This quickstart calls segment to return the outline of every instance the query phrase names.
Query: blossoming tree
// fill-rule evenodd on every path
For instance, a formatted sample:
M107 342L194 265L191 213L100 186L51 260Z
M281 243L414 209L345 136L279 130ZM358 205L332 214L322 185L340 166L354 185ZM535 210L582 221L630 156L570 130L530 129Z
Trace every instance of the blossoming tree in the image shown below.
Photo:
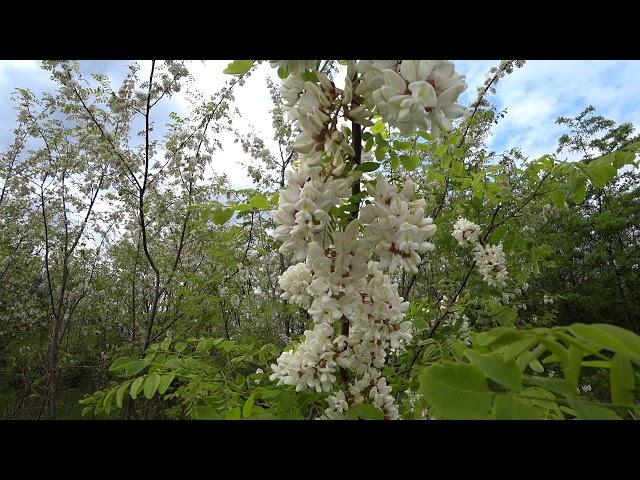
M567 418L619 418L639 409L634 403L635 368L640 365L640 337L614 326L577 324L570 327L513 328L524 303L519 302L550 252L550 247L525 239L531 227L520 220L523 212L541 217L584 201L587 189L602 189L625 165L634 165L638 142L586 162L559 161L550 155L518 164L511 157L490 165L480 145L495 111L480 108L498 80L524 62L503 60L491 73L468 110L456 102L468 86L451 61L436 60L341 61L337 76L328 74L333 61L270 61L282 80L280 94L293 129L292 153L282 163L283 182L271 202L260 196L218 210L223 224L238 210L275 208L275 238L279 241L281 298L308 313L309 328L274 360L267 374L260 368L230 388L226 376L213 390L245 403L229 408L235 400L205 399L205 406L193 400L192 418L291 418L291 405L302 404L305 418ZM230 363L236 365L248 357L252 349L221 339L193 339L172 345L168 338L143 360L121 359L111 369L131 376L150 366L149 374L128 381L107 392L99 392L87 402L98 408L130 387L133 399L144 389L147 399L164 392L175 377L186 383L178 389L191 398L210 349L237 353ZM575 397L582 366L611 370L612 403L602 407ZM230 64L225 73L244 76L257 63L241 59ZM563 368L563 380L539 377L549 363ZM189 342L198 361L181 360ZM435 303L425 300L428 288L435 290ZM460 278L449 278L455 262ZM264 361L264 346L256 355ZM438 289L431 280L439 274ZM545 295L544 306L554 301Z

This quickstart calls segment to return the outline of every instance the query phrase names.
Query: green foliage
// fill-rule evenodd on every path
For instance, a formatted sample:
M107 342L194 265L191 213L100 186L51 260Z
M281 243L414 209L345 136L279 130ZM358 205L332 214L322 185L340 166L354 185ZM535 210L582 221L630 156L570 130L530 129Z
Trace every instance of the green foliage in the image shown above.
M208 338L202 337L174 343L166 340L161 344L153 344L144 359L134 360L125 357L116 359L110 369L120 376L120 381L107 389L98 391L80 401L84 406L83 415L107 415L114 410L123 409L129 401L146 399L162 406L168 418L213 419L246 419L305 418L315 409L319 408L321 397L315 394L299 395L290 390L268 386L267 374L256 373L256 366L269 364L274 361L277 350L273 345L267 344L260 346L249 344L240 344L221 338ZM372 412L373 406L363 407L361 417L366 419L377 418L377 414ZM136 369L126 369L134 361ZM140 363L144 367L138 370Z
M253 60L236 60L231 63L224 69L223 73L228 74L237 75L241 75L246 73L250 70L253 65Z
M419 376L420 390L435 417L445 419L483 418L506 419L551 419L556 418L609 419L634 418L638 407L635 382L640 376L640 337L626 330L607 324L575 324L568 327L538 328L526 330L502 327L471 335L472 347L466 347L455 361L441 360L424 367ZM610 368L611 394L610 402L595 402L582 398L577 387L581 371L586 368L603 368ZM562 379L543 375L542 364L553 373L558 366L563 373ZM596 364L593 359L599 359L605 362Z
M187 115L168 114L164 135L151 135L149 166L145 166L132 117L171 95L186 77L179 61L158 65L159 79L150 90L134 65L121 85L113 85L105 75L82 78L78 64L69 62L70 82L58 62L45 62L57 88L39 95L20 88L16 93L18 120L14 141L0 158L0 349L0 389L4 403L0 416L38 418L48 394L47 369L59 371L61 416L75 416L76 396L99 389L83 401L85 417L228 419L311 419L323 415L327 395L277 386L268 379L269 365L310 326L305 312L281 299L278 277L294 260L278 253L271 210L277 207L286 169L296 165L297 155L291 146L294 135L276 85L267 83L274 105L272 120L277 149L273 153L255 133L238 138L251 163L248 167L255 188L233 188L225 177L204 175L214 154L222 146L217 135L233 126L233 85L240 85L258 62L238 59L224 70L234 78L208 101L195 102ZM379 173L400 189L410 177L438 228L433 241L436 249L415 275L397 274L392 278L410 304L406 317L413 325L414 341L388 358L384 372L404 418L439 418L552 419L575 418L637 418L639 344L640 280L638 273L640 208L636 157L640 144L631 124L616 125L588 108L576 117L557 121L570 132L560 138L557 152L534 159L518 149L493 153L485 142L502 113L486 102L437 139L424 130L408 136L393 131L379 118L362 132L363 149L375 159L356 166L364 184ZM489 287L473 264L472 249L460 247L450 233L457 218L466 217L481 226L483 242L504 247L509 273L506 288ZM369 199L365 190L332 207L324 241L330 242L334 229L350 220ZM348 419L382 419L382 410L367 403L349 408ZM60 345L58 366L44 364L51 345ZM99 205L115 205L110 212L87 211L94 191ZM53 338L52 318L60 322L59 336ZM575 152L580 160L566 161L563 151ZM302 78L318 83L317 75L307 70ZM277 74L285 79L290 71L281 67ZM443 309L443 298L456 299ZM142 195L137 182L147 185Z

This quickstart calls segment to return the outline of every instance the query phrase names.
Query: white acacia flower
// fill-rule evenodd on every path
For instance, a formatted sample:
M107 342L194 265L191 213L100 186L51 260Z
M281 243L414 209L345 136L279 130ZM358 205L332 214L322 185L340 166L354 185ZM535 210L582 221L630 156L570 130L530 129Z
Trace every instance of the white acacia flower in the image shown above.
M477 242L481 232L480 227L476 224L462 217L456 221L452 235L457 241L459 245L464 247L471 243L474 244Z
M329 406L325 411L325 415L332 420L340 420L345 418L345 414L348 409L348 404L344 393L341 389L336 394L328 396L327 399Z
M284 290L280 297L304 308L309 308L310 304L310 298L307 289L312 280L311 272L304 262L289 267L278 279L280 287Z
M435 60L404 60L402 61L359 61L356 69L363 74L362 81L356 90L358 94L363 95L367 101L386 122L400 129L401 133L410 133L416 128L430 129L435 136L442 130L448 130L452 128L451 120L463 116L466 110L455 101L467 87L464 77L456 73L452 62Z
M416 273L421 262L420 254L433 251L436 247L428 241L435 233L437 227L432 222L432 218L424 216L425 204L423 199L410 201L415 192L415 185L409 179L405 184L404 189L400 192L387 181L382 175L377 175L376 184L368 187L367 191L374 201L361 209L361 218L366 225L365 233L365 241L373 245L380 258L380 268L392 271L400 268L412 273Z
M474 259L483 278L486 283L497 288L504 288L506 285L506 279L508 274L506 266L506 259L503 252L503 248L501 243L497 245L489 245L483 246L479 243L475 245L474 255Z
M314 82L303 80L302 73L314 65L297 62L274 61L274 66L284 66L291 73L283 83L281 93L297 133L293 147L299 158L286 173L287 187L281 192L278 208L272 213L277 225L274 236L282 242L280 253L291 253L298 263L288 268L279 279L283 299L305 308L315 324L304 333L304 340L296 348L283 352L273 365L270 379L281 385L289 385L300 391L308 389L328 393L325 418L343 418L349 407L367 402L380 408L386 419L399 419L398 409L382 371L389 354L399 352L412 338L411 322L404 320L408 304L399 294L399 287L386 272L399 269L415 274L424 254L436 248L430 241L437 230L431 218L425 216L426 204L423 198L416 198L416 185L409 179L400 190L380 175L366 187L367 202L354 220L336 222L334 207L344 205L351 196L353 182L360 179L361 172L350 171L355 153L351 144L351 131L337 124L338 117L354 119L363 125L371 125L370 118L377 111L388 122L404 131L411 131L416 127L438 129L457 113L454 101L466 85L445 61L348 61L344 88L340 89L322 72L314 72L318 80ZM350 383L339 387L338 368L349 369ZM488 249L486 265L492 264L496 253ZM360 161L366 162L372 152L365 152ZM376 263L372 257L374 253L380 258Z

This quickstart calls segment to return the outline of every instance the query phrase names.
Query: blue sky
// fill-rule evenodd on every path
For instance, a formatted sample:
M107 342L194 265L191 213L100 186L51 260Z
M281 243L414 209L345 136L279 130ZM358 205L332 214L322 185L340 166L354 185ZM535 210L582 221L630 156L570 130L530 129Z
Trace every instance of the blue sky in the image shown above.
M507 114L495 128L489 140L489 147L498 152L519 146L526 156L534 157L553 152L558 139L566 130L553 122L559 116L575 116L589 104L593 104L599 113L619 123L628 122L640 125L640 61L554 61L528 61L525 65L500 81L497 87L497 94L488 97L500 110L507 107ZM52 87L48 72L42 71L37 61L0 61L0 152L11 142L11 131L14 125L14 111L10 96L15 87L28 88L37 93ZM271 136L269 111L271 103L264 80L267 75L277 81L277 75L265 64L236 92L237 105L242 116L234 125L244 132L255 131L268 140ZM249 160L230 134L224 134L222 140L224 151L214 158L213 170L227 173L234 185L247 187L250 183L240 162ZM216 92L228 77L221 72L229 61L209 61L205 63L193 62L190 67L195 79L195 86L206 94ZM476 87L481 85L489 68L497 64L497 60L469 61L456 61L456 70L466 75L469 88L461 97L461 103L466 104L475 97ZM128 61L81 61L83 73L101 73L109 75L116 85L124 78ZM186 112L188 100L181 95L159 105L157 127L169 111ZM141 75L148 69L148 62L141 61Z

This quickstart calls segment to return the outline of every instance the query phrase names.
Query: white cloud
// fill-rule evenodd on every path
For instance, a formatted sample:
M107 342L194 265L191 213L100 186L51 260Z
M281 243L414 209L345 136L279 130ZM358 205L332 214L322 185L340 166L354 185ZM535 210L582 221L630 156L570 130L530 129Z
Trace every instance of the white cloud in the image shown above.
M488 145L495 149L508 149L519 146L525 155L537 156L554 151L559 137L567 130L563 126L554 124L558 116L575 116L590 104L596 106L596 112L612 119L618 123L629 121L636 123L640 120L640 105L636 99L640 97L640 84L636 81L640 76L640 61L555 61L530 61L500 81L497 87L497 95L490 99L498 104L499 109L507 108L508 112L495 129Z

